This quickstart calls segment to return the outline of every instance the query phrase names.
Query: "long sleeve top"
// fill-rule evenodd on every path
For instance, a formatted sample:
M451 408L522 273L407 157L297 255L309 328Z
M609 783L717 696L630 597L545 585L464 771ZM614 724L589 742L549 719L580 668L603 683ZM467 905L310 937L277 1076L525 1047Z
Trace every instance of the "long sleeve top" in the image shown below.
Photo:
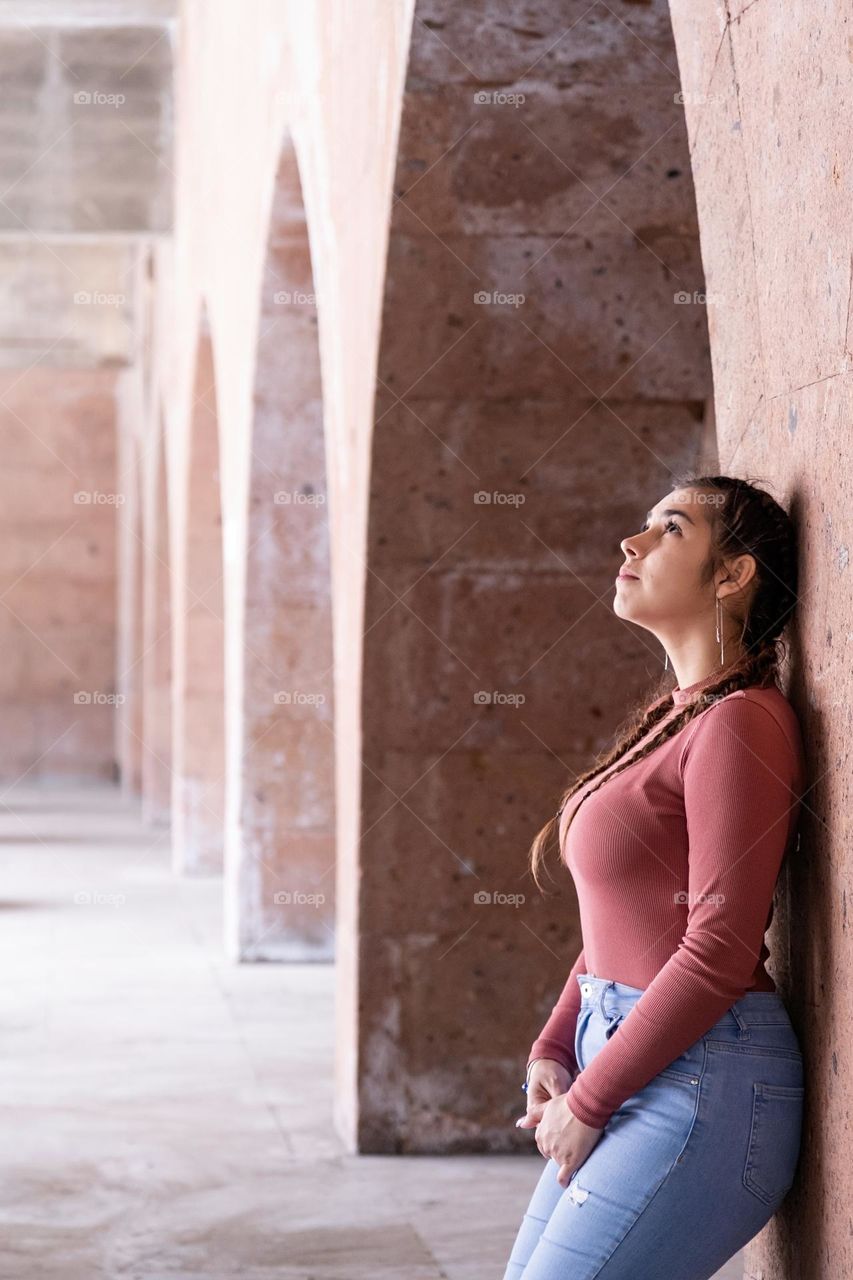
M798 718L779 688L755 686L716 699L665 742L587 795L599 780L594 777L569 798L560 821L561 851L577 889L583 945L563 990L527 1058L554 1058L575 1074L574 1039L581 995L576 975L583 972L643 989L622 1023L572 1083L564 1099L575 1116L588 1125L604 1127L614 1111L711 1028L736 1000L751 990L776 990L764 964L770 954L763 939L772 919L774 889L783 856L794 840L806 772ZM668 719L715 677L672 691ZM660 730L660 722L631 749L631 755Z

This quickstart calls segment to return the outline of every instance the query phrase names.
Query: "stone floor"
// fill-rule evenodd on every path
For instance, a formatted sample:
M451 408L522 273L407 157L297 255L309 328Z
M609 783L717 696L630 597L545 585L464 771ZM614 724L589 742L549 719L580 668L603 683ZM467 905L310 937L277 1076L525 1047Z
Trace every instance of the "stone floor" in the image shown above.
M234 965L222 954L219 881L173 879L164 834L143 830L137 808L107 788L40 790L19 787L0 795L0 846L4 850L0 938L0 1105L3 1131L0 1275L4 1280L197 1280L499 1280L541 1157L354 1157L345 1153L330 1124L333 970L327 965ZM730 1265L719 1277L741 1280L742 1267Z

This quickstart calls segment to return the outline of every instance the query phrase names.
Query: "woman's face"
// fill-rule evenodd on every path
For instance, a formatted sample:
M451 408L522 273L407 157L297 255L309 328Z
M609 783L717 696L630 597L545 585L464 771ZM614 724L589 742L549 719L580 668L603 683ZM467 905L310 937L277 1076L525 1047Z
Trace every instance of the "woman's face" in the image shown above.
M695 627L699 617L715 610L714 582L701 583L701 570L710 552L711 530L709 519L713 502L722 502L723 496L714 492L688 488L670 491L650 512L640 531L621 540L624 571L637 576L617 578L613 609L619 617L655 630L655 623L664 623L668 633L681 622Z

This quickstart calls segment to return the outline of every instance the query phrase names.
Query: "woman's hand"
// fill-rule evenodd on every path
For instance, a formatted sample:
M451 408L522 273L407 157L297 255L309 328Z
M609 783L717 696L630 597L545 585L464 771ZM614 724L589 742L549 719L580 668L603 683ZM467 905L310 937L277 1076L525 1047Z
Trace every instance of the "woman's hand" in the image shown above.
M591 1127L580 1121L571 1111L565 1100L565 1095L571 1082L570 1073L560 1063L546 1059L541 1059L532 1066L528 1086L528 1105L526 1115L516 1122L518 1128L535 1128L535 1138L541 1154L546 1158L553 1158L560 1166L557 1179L561 1186L567 1186L572 1175L584 1162L604 1133L604 1128Z

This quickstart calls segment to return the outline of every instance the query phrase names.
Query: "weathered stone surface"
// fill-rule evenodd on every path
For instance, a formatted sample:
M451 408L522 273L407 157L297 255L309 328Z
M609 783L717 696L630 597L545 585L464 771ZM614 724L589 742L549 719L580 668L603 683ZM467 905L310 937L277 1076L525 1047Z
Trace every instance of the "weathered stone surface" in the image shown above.
M24 773L32 779L113 778L114 769L112 734L115 716L116 522L115 372L107 370L33 368L0 372L0 426L3 443L3 500L0 504L4 573L0 626L2 633L5 732L2 736L0 770L8 786Z
M6 176L0 212L0 229L17 235L57 233L163 232L171 227L172 50L169 26L85 24L80 26L5 24L0 13L0 77L4 83L3 122L0 168Z
M789 692L801 718L810 771L799 848L781 879L770 937L775 977L801 1039L806 1063L806 1117L799 1174L780 1213L747 1249L746 1275L780 1278L841 1275L853 1268L848 1213L824 1197L828 1186L849 1197L849 1133L836 1121L850 1067L845 1031L853 1018L846 970L847 896L850 878L849 789L843 757L832 744L848 734L851 715L849 592L851 530L848 462L853 385L850 369L851 173L848 123L853 100L846 17L834 4L820 2L811 7L807 25L793 9L743 0L727 4L729 19L712 0L698 6L677 0L671 6L682 79L699 92L685 101L706 276L720 469L760 480L793 513L800 540L798 611L790 636ZM819 1247L806 1251L804 1241L818 1238Z
M466 1109L470 1064L483 1065L482 1036L495 1045L485 1102L492 1118L514 1085L537 1030L528 1016L533 992L541 1010L560 990L579 947L574 909L540 897L525 868L530 842L555 808L565 782L588 764L661 668L660 648L614 617L612 604L622 536L639 528L648 506L671 487L670 472L696 461L705 442L704 408L710 389L706 311L684 116L665 11L631 6L633 31L611 12L543 5L507 8L416 5L391 213L373 437L365 617L360 927L363 938L359 1022L362 1057L360 1132L368 1147L435 1150L483 1141ZM479 910L473 891L523 885L530 898L524 908ZM409 1103L389 1113L385 1101L406 1079ZM565 942L553 951L537 942L551 927ZM452 1061L434 1065L432 1035ZM456 1077L459 1099L439 1122ZM512 1147L498 1125L488 1139Z

